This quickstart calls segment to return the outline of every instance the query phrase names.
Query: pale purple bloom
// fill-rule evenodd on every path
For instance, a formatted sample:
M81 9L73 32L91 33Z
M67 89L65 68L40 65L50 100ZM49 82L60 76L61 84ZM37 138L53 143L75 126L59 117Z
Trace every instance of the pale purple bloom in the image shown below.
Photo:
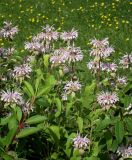
M102 92L98 94L97 97L97 101L104 109L108 109L112 106L118 101L119 101L119 99L116 93L104 92Z
M44 53L46 52L46 50L43 44L37 41L33 41L31 42L26 42L25 45L25 49L30 51L31 52Z
M73 145L75 149L83 149L83 150L87 149L89 144L90 144L90 140L87 138L86 139L86 135L84 138L79 135L81 134L77 134L77 137L73 139Z
M101 67L102 71L112 72L116 72L118 66L114 63L102 63Z
M53 65L53 66L57 66L59 64L65 63L67 59L68 52L66 48L59 48L61 49L56 49L52 55L51 54L50 61Z
M40 41L45 41L45 33L41 32L40 33L33 37L32 40L35 41L42 42Z
M117 151L118 155L121 155L123 157L121 158L127 159L128 158L132 158L132 147L130 145L128 148L124 147L119 147Z
M5 38L8 38L13 39L16 33L17 35L18 32L18 27L17 26L13 27L11 22L4 22L4 26L0 31L0 35Z
M6 58L10 57L13 53L14 52L14 48L7 48L9 49L0 48L0 55L2 58Z
M104 47L109 45L109 43L108 38L104 38L106 39L100 40L95 39L91 40L90 44L94 46L92 47L99 48Z
M31 67L27 64L21 64L23 65L16 66L13 71L12 74L12 76L16 79L27 77L29 78L29 75L32 71Z
M23 101L22 101L18 104L21 106L23 113L28 114L33 111L33 107L31 103Z
M127 78L125 77L118 77L117 79L117 83L119 83L121 85L126 85L127 83Z
M99 57L106 58L110 56L113 51L114 53L114 49L111 47L106 47L102 48L95 48L90 51L90 55L93 56Z
M120 63L123 67L124 68L128 68L131 64L132 66L132 54L129 54L125 55L121 58Z
M2 91L1 98L1 100L7 103L15 103L19 104L22 100L21 94L19 92L15 91L9 91L5 92L7 91Z
M108 38L103 39L105 40L101 40L101 41L96 39L92 40L91 39L91 43L93 46L91 52L90 50L90 55L93 56L101 58L106 58L110 56L114 51L113 47L110 47L109 45Z
M83 55L81 50L80 47L73 47L69 46L68 48L68 52L67 57L69 63L72 62L81 61L83 59Z
M101 71L102 67L102 64L104 63L100 62L100 63L95 61L91 61L87 63L87 65L88 69L92 70L96 70L100 69Z
M65 41L73 40L77 38L78 36L78 31L73 28L71 31L67 32L62 32L60 36L61 39Z
M46 33L42 35L46 37L44 37L45 39L46 40L50 41L53 40L58 40L59 36L59 33L56 31L55 30L53 26L46 25L46 27L43 27L43 31Z
M81 85L79 81L73 81L75 82L71 81L68 81L64 87L64 90L66 94L72 94L70 93L75 92L81 90Z

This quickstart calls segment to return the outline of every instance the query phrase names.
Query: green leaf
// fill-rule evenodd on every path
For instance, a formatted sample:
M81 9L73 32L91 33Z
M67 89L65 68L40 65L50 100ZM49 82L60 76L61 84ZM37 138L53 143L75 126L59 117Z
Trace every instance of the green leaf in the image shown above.
M93 147L93 151L92 155L96 157L99 153L100 151L99 146L99 142L94 142Z
M55 117L56 117L60 116L62 107L61 102L59 98L55 98L55 100L54 101L57 107L57 111L55 115Z
M5 138L5 142L7 148L10 144L11 144L14 137L16 133L17 129L18 126L15 126L11 129L10 129L6 137Z
M83 129L83 119L80 117L77 118L77 123L79 128L79 132L82 133Z
M50 55L47 54L43 56L44 62L45 67L48 68L49 64L49 59Z
M70 109L72 108L73 103L71 102L69 103L67 103L66 108L66 115L67 117L70 113Z
M94 92L96 85L95 81L93 81L91 85L87 85L85 88L85 89L82 100L84 108L85 107L90 107L91 103L93 103L95 95Z
M17 136L15 137L20 138L26 137L35 133L36 133L42 129L39 127L31 127L29 128L25 128L20 131L17 135Z
M98 122L97 120L96 126L97 124L96 130L97 132L101 131L107 127L112 123L111 119L107 116L106 115L105 119L102 120L101 118Z
M34 115L36 116L33 116L29 118L24 122L28 124L33 124L40 123L47 119L45 116L38 115Z
M8 127L10 131L12 129L15 128L18 124L18 122L14 116L13 115L8 123Z
M1 118L0 121L0 125L5 125L10 121L11 117L10 115L7 117Z
M47 85L45 86L48 86L53 87L56 83L55 77L53 75L49 75L48 73L45 84Z
M20 121L22 117L22 111L20 107L16 107L16 113L18 121Z
M55 142L56 145L58 145L60 137L60 128L57 126L50 126L48 129L51 137L52 137Z
M25 81L24 82L25 86L28 92L29 95L30 93L30 96L34 96L35 95L34 90L32 86L29 82Z
M40 88L37 94L37 98L45 94L49 93L49 92L51 88L48 86L49 87L44 86L41 90Z
M130 118L125 118L124 121L125 119L125 123L128 131L132 134L132 119Z
M41 81L43 78L43 71L42 73L41 69L37 69L36 72L37 76L35 82L35 91L37 92L41 83Z
M114 152L117 150L118 144L117 140L113 140L111 148L111 151Z
M124 135L124 126L122 121L118 121L115 125L115 134L118 145L119 144L122 142Z

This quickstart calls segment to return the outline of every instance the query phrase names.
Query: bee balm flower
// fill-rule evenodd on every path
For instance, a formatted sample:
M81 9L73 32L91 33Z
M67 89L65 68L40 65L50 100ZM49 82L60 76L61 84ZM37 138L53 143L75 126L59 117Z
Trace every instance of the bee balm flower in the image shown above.
M67 32L65 32L61 33L60 38L65 41L68 41L76 39L78 37L78 33L75 29L74 31L74 27L71 31Z
M12 91L6 91L8 92L3 91L1 95L1 100L7 103L14 103L19 104L22 100L21 94L19 92L15 91L14 92Z
M71 81L67 82L64 88L66 94L72 94L70 93L75 92L81 89L81 83L80 85L79 81L76 81L72 82L74 81Z
M87 137L86 139L86 135L84 138L79 135L81 134L78 134L76 138L73 139L73 145L75 149L83 149L83 150L87 149L87 148L90 143L90 141Z
M17 35L18 31L18 27L17 26L13 27L11 22L4 22L4 26L3 29L0 30L0 35L5 38L8 38L13 39L16 33Z
M127 148L123 147L119 147L119 149L117 151L118 154L122 156L123 159L132 158L132 147L130 146Z
M97 101L104 109L108 109L112 106L118 101L119 101L119 99L116 93L105 92L101 92L101 93L97 95Z
M32 71L31 67L27 64L22 64L24 65L17 66L15 67L12 73L12 76L16 79L27 77L29 77L29 75Z

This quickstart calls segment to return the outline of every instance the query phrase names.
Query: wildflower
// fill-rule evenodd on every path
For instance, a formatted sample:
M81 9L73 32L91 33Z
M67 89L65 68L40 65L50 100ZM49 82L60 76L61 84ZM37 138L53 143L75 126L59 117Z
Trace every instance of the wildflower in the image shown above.
M65 93L68 94L72 94L70 93L75 92L81 89L81 83L80 85L79 81L73 81L75 82L71 81L68 81L65 86L64 89Z
M126 85L127 84L127 80L126 77L118 77L117 79L117 83L119 83L121 85Z
M79 135L81 134L77 134L77 137L73 139L73 145L75 149L83 149L83 150L87 149L87 148L90 143L90 141L87 137L86 139L86 135L84 138Z
M78 31L73 28L71 31L67 32L63 32L61 33L60 38L65 41L70 41L76 39L78 36Z
M39 33L31 39L34 41L39 41L37 42L45 41L45 33L41 32Z
M20 78L28 77L29 79L29 75L32 71L31 67L27 64L23 64L19 66L17 66L15 67L12 73L12 76L17 80Z
M45 53L46 50L44 46L42 45L44 44L42 44L37 41L34 41L30 42L26 42L25 45L25 49L30 51L31 52L44 53Z
M102 48L96 48L91 50L90 55L93 56L105 58L110 56L113 51L114 53L114 49L111 47L104 48L106 47Z
M103 107L105 108L103 109L108 109L112 106L118 101L119 101L119 99L116 93L104 92L102 92L98 94L97 97L97 102Z
M125 55L121 58L120 63L123 67L124 68L129 68L129 67L132 63L132 54L129 54Z
M45 34L45 39L49 41L54 40L58 40L59 36L58 32L54 30L56 29L52 26L46 25L47 26L43 27L43 32L45 33L44 36Z
M18 27L17 26L13 27L11 22L4 22L4 26L0 31L0 35L5 38L13 39L16 33L17 35L18 32Z
M8 58L9 57L13 54L14 50L14 48L7 48L9 49L0 48L0 57L4 58Z
M132 158L132 147L130 145L128 148L124 147L119 147L117 151L118 155L119 155L123 156L121 157L125 159L128 158Z
M115 72L117 69L117 65L114 63L102 63L101 68L102 66L102 71L112 72L113 70Z
M29 102L25 102L23 100L20 104L22 108L23 113L28 114L33 111L33 107Z
M100 63L95 61L91 61L87 63L87 66L89 70L97 70L102 68L103 63L101 61Z
M3 91L1 95L1 100L7 103L14 103L19 104L22 100L21 94L19 92L15 91L14 92L12 91L6 91L8 92Z
M102 58L100 57L104 58L109 57L112 53L113 51L114 53L114 48L109 46L108 38L103 39L105 40L101 40L101 41L96 39L92 40L91 40L90 44L94 45L93 46L92 50L90 51L90 55L93 56L99 57Z
M69 64L70 62L81 61L83 59L83 55L81 50L80 47L73 47L69 46L68 48L68 52L67 57Z
M104 38L106 39L100 40L95 39L91 40L90 44L94 46L93 47L97 48L101 48L109 45L109 43L108 38Z
M50 61L53 65L53 66L57 66L58 64L65 63L67 59L68 52L66 48L59 48L61 49L56 49L52 55L51 54Z

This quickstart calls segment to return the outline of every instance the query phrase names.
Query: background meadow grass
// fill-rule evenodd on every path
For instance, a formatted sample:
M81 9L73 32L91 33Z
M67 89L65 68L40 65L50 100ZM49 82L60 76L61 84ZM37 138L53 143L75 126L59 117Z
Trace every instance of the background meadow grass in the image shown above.
M77 41L77 45L83 49L88 50L89 40L95 37L102 39L109 36L110 43L113 45L117 52L117 54L128 52L128 54L131 50L131 42L132 44L131 33L130 10L132 5L132 1L126 0L0 0L0 26L2 26L4 20L11 21L14 25L18 25L20 31L16 38L14 42L15 47L21 52L24 52L24 42L30 40L32 36L40 31L42 26L47 24L54 25L59 31L68 30L72 29L73 27L79 31L79 37ZM5 42L0 39L0 46L5 45Z

